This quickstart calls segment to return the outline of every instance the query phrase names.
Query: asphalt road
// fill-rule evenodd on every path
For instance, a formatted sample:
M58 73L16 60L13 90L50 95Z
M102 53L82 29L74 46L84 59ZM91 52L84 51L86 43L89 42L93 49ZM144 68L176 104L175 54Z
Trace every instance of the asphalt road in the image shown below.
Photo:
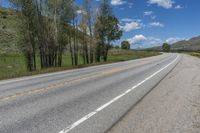
M80 133L99 133L106 132L138 102L142 98L156 85L174 68L181 58L181 55L175 54L164 54L159 56L136 60L91 67L81 69L42 75L21 78L9 80L0 81L0 133Z
M183 54L181 60L173 70L150 92L136 105L131 109L129 111L126 115L115 124L108 133L200 133L200 60L199 58Z

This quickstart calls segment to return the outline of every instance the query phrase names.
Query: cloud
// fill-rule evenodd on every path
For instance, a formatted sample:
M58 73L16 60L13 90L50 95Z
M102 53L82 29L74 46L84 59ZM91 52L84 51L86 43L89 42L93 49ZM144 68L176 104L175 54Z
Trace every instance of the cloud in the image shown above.
M127 19L128 18L124 19L125 24L124 24L120 26L122 30L126 31L124 32L129 32L133 30L141 29L143 26L143 24L139 21L141 20L135 20Z
M123 22L130 22L135 21L133 19L129 18L124 18L120 20Z
M164 42L171 44L175 43L182 40L186 40L183 38L175 37L171 37L165 40L167 41Z
M154 16L151 16L151 19L155 19L156 18L155 14Z
M144 35L140 34L138 35L136 35L131 38L127 39L127 41L129 41L131 45L132 43L132 48L137 48L135 49L142 48L147 48L152 47L159 46L161 45L163 41L161 39L153 37L145 37Z
M144 16L149 16L151 19L155 19L157 17L155 16L153 11L145 11L144 14Z
M168 9L173 7L174 1L170 0L149 0L148 3L151 4L156 4L161 7Z
M177 5L176 4L175 9L181 9L184 8L180 5Z
M153 37L147 37L141 34L137 34L139 35L136 35L131 38L126 39L132 46L132 48L139 49L141 49L153 47L160 46L165 42L169 44L172 44L182 40L186 40L185 38L173 37L171 37L165 40L164 41L159 38Z
M128 40L130 44L134 44L142 42L146 40L147 39L144 35L140 34L141 35L136 35L133 37L126 40Z
M162 23L158 22L153 22L149 23L150 26L155 27L164 27L164 25Z
M111 5L118 6L118 5L122 5L126 3L126 1L122 0L111 0Z
M136 19L128 18L125 18L121 19L121 22L131 22L136 21L137 22L141 22L141 19Z
M145 11L144 14L144 16L149 16L153 14L153 12L151 11Z
M128 7L131 8L133 7L133 3L129 2L131 3L128 3Z

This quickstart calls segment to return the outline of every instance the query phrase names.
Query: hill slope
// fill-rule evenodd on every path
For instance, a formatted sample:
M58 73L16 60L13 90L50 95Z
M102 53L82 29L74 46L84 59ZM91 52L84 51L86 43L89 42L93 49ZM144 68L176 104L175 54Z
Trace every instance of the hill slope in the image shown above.
M189 40L183 40L175 43L171 45L171 50L174 51L200 51L200 36L192 38ZM146 50L150 50L151 52L151 50L160 51L162 50L162 46L157 46L159 47L154 47L146 49Z
M17 47L17 41L16 41L18 37L17 30L19 26L18 27L19 22L19 18L18 20L16 13L14 11L2 8L0 8L0 53L14 53L19 52L19 49Z
M200 49L200 36L196 37L195 37L187 41L185 40L177 42L173 44L172 45L172 50L177 50L192 51L199 51Z

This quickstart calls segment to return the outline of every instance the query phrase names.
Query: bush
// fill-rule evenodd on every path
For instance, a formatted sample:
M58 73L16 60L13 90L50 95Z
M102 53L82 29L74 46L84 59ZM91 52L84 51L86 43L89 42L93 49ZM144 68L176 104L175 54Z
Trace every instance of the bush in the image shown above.
M196 52L192 52L191 55L194 56L200 57L200 53Z

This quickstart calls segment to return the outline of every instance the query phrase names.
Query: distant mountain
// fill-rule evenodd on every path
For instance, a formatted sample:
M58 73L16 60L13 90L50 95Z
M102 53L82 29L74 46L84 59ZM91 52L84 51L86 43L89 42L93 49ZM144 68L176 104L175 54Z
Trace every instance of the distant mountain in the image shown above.
M171 45L171 50L174 51L200 51L200 36L192 38L189 40L183 40L175 43ZM160 51L162 50L162 46L160 46L156 47L149 48L146 50L153 50Z
M186 41L187 40L180 41L175 43L171 45L171 49L176 51L177 50L192 51L199 51L200 49L200 36L196 37L195 37L191 39Z

